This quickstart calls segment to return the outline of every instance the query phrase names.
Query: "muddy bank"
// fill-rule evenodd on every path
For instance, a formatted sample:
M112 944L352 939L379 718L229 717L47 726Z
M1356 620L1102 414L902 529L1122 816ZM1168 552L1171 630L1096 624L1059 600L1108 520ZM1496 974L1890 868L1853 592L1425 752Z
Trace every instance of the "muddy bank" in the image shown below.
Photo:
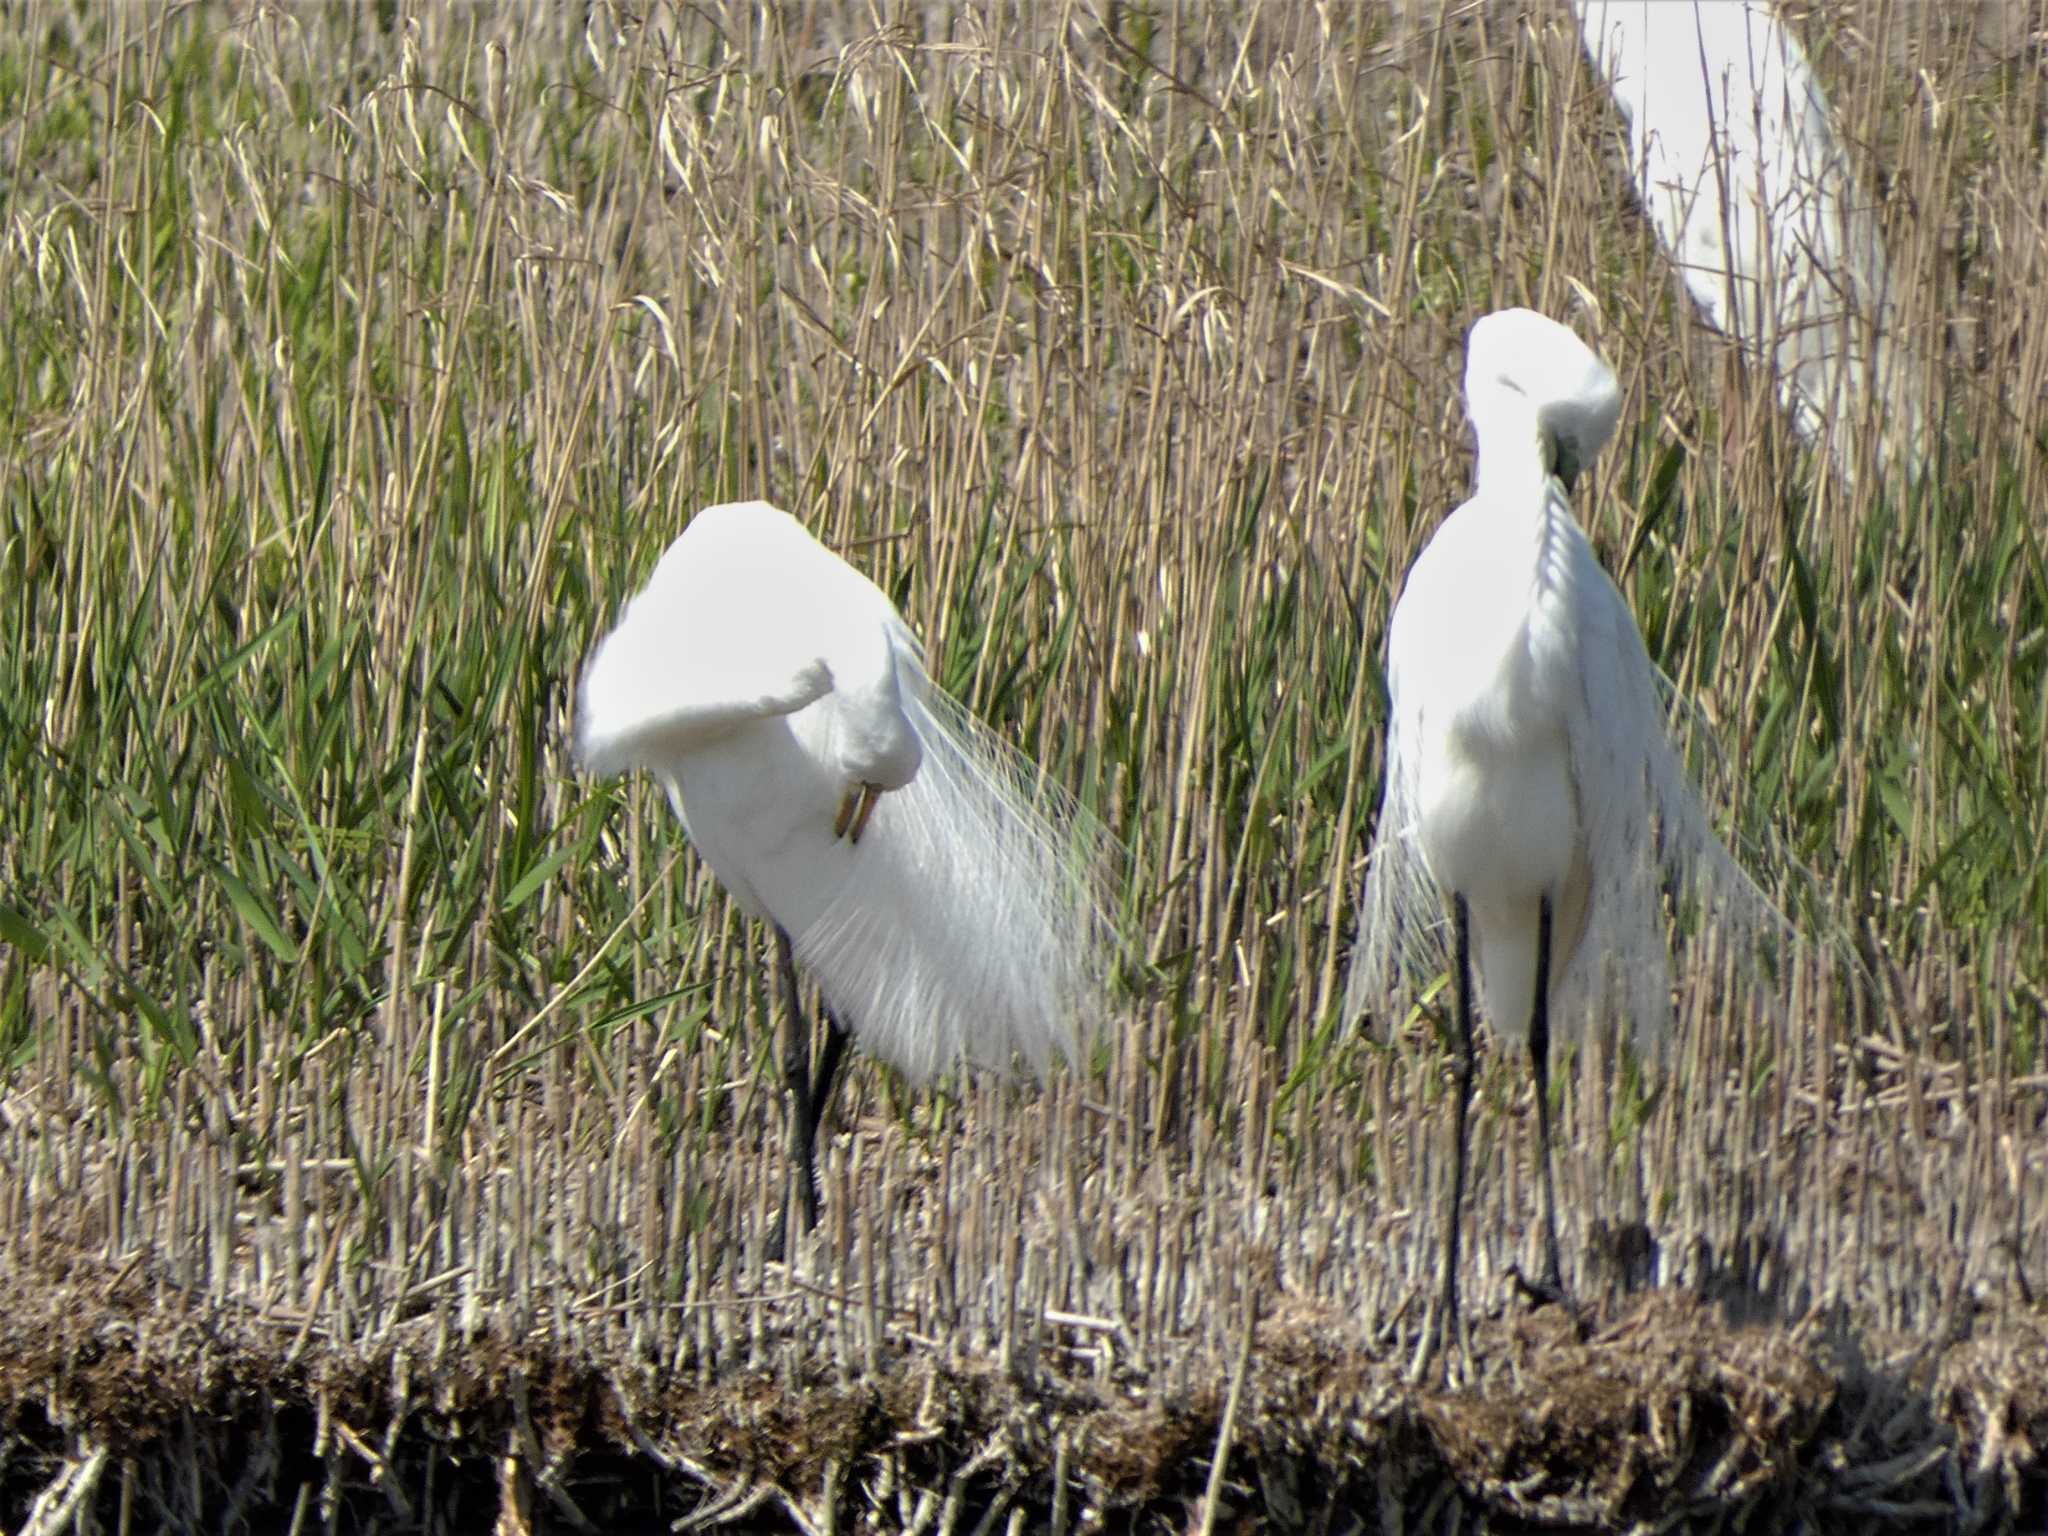
M1178 1381L1065 1369L1050 1357L1001 1365L885 1333L870 1369L810 1369L799 1340L766 1334L760 1361L710 1380L656 1357L600 1359L539 1333L514 1341L486 1324L464 1338L438 1322L392 1331L373 1349L352 1349L165 1285L142 1264L75 1259L6 1274L0 1305L0 1500L10 1529L507 1531L700 1528L917 1531L1199 1528L1220 1446L1215 1527L1319 1531L1550 1527L1811 1530L2039 1528L2048 1506L2038 1448L2048 1431L2048 1329L2037 1314L1959 1324L1955 1338L1876 1360L1821 1326L1730 1328L1713 1308L1672 1291L1639 1296L1581 1337L1557 1309L1483 1319L1474 1328L1470 1388L1418 1390L1348 1322L1281 1296L1266 1303L1227 1369Z

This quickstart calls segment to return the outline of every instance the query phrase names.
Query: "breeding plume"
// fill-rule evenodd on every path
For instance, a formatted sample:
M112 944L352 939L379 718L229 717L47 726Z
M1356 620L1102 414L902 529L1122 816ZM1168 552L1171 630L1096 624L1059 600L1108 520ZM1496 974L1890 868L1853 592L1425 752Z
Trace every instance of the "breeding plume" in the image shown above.
M1903 343L1873 198L1859 194L1849 153L1830 128L1827 100L1805 54L1770 0L1671 3L1667 0L1574 0L1586 50L1606 80L1629 125L1631 164L1644 210L1708 322L1739 343L1778 384L1781 400L1804 438L1826 444L1846 470L1853 464L1850 435L1826 430L1874 404L1887 448L1909 473L1917 473L1925 447L1921 387Z
M919 644L885 594L781 510L755 501L705 508L692 519L584 668L578 710L579 756L594 773L648 769L664 787L698 853L741 909L771 924L790 1035L785 1055L793 1167L806 1228L817 1220L815 1141L848 1036L916 1082L961 1062L1007 1069L1020 1059L1040 1074L1101 1018L1114 948L1102 883L1113 843L1097 823L932 685ZM794 967L799 961L816 980L824 1007L824 1043L813 1073Z
M1449 909L1458 1025L1454 1158L1437 1302L1417 1365L1456 1323L1459 1235L1474 1068L1472 972L1496 1035L1530 1050L1540 1139L1544 1268L1532 1291L1562 1296L1551 1159L1548 1054L1553 1033L1571 1037L1593 1017L1629 1023L1643 1046L1663 1035L1670 1015L1665 889L1683 887L1769 911L1716 839L1666 734L1654 669L1625 601L1598 562L1566 499L1576 477L1612 433L1621 401L1613 372L1566 327L1524 309L1482 317L1470 332L1464 390L1478 448L1476 492L1442 524L1411 569L1391 620L1386 651L1390 722L1385 783L1346 1002L1352 1016L1442 971L1443 914Z

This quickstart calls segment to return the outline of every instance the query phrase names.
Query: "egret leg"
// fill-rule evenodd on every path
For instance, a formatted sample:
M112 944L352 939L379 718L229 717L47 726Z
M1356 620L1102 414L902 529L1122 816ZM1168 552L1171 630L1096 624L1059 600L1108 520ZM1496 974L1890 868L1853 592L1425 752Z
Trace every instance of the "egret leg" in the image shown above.
M791 942L785 929L776 924L777 967L788 1030L784 1056L785 1081L791 1097L789 1116L791 1165L797 1180L797 1196L806 1233L817 1225L819 1189L815 1163L816 1138L847 1043L847 1033L826 1008L826 1038L814 1075L809 1058L810 1026L802 1011ZM789 1203L786 1195L778 1235L788 1231Z
M1534 1001L1529 1038L1537 1106L1545 1249L1544 1270L1534 1284L1516 1272L1517 1283L1537 1302L1564 1301L1552 1163L1552 1135L1549 1084L1549 1031L1548 1004L1552 951L1552 904L1547 894L1540 899Z
M808 1139L814 1149L817 1134L830 1100L850 1035L838 1022L828 1006L822 1011L826 1034L822 1051L814 1068L808 1102L803 1108L808 1124Z
M1439 1347L1448 1344L1457 1332L1461 1218L1468 1159L1468 1119L1476 1072L1476 1060L1471 1001L1470 924L1468 904L1462 895L1453 895L1455 941L1458 1049L1453 1072L1455 1087L1453 1168L1442 1250L1438 1297L1434 1319L1427 1325L1409 1372L1418 1379Z

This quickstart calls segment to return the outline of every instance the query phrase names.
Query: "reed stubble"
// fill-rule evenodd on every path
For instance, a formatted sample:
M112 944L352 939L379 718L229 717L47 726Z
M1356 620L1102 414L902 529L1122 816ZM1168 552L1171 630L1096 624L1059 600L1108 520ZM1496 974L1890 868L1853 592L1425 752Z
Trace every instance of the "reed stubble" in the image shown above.
M1769 387L1696 323L1627 201L1618 127L1553 9L1168 11L809 7L776 17L715 5L683 11L312 12L35 9L9 51L23 108L8 126L0 569L15 599L0 680L5 749L0 1242L17 1453L2 1477L18 1518L156 1499L194 1527L228 1509L452 1530L471 1512L547 1524L629 1507L820 1526L857 1508L909 1529L1029 1517L1111 1525L1199 1500L1234 1366L1247 1360L1221 1500L1287 1524L1359 1498L1427 1527L1459 1511L1616 1523L1695 1500L1700 1519L1999 1520L2039 1507L2042 1011L2048 590L2040 564L2043 237L2033 145L2043 104L2025 49L1953 8L1864 7L1805 27L1886 209L1903 317L1947 432L1930 488L1837 478L1791 439ZM1468 1247L1478 1393L1412 1396L1393 1380L1436 1249L1446 1072L1431 1001L1350 1031L1333 1015L1383 738L1376 657L1401 572L1469 481L1457 349L1474 314L1517 302L1568 315L1619 367L1629 400L1588 521L1660 660L1721 746L1696 749L1726 822L1825 948L1797 978L1695 944L1680 963L1679 1036L1660 1078L1591 1045L1561 1078L1561 1237L1601 1322L1583 1343L1517 1311L1504 1275L1531 1231L1533 1108L1512 1062L1483 1062ZM567 713L576 662L694 505L758 493L782 502L901 599L945 682L1079 793L1130 843L1131 982L1112 1038L1041 1096L971 1081L923 1099L861 1066L825 1151L826 1225L785 1267L764 1258L784 1179L759 933L723 904L649 787L591 787L569 771ZM1842 946L1872 984L1839 985Z

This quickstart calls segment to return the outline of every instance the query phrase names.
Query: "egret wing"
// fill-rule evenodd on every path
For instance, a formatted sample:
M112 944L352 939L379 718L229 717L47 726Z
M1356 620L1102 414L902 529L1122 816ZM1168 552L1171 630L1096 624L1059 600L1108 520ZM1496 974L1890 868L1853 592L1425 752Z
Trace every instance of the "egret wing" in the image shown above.
M646 588L629 602L617 626L601 643L583 672L578 709L578 752L588 770L604 773L658 764L716 739L741 724L799 710L830 692L835 679L809 606L771 561L751 559L712 523L700 530L701 514L665 554Z
M1900 322L1874 202L1859 194L1849 146L1832 132L1825 95L1800 44L1772 2L1679 5L1574 0L1586 51L1607 81L1630 129L1630 161L1644 209L1707 321L1774 366L1783 402L1803 437L1829 444L1846 471L1851 437L1830 429L1861 401L1875 400L1887 443L1916 475L1925 452L1927 409Z
M1411 591L1431 578L1425 555L1412 570L1389 627L1387 643L1387 685L1391 703L1383 793L1360 904L1357 937L1346 985L1345 1016L1353 1019L1441 973L1450 961L1445 899L1429 867L1421 844L1421 749L1430 694L1425 675L1427 637L1413 619L1427 607L1427 595L1417 592L1414 606L1407 604Z
M1075 1058L1110 1019L1109 995L1120 952L1114 905L1129 859L1112 835L1057 784L922 676L905 701L922 745L923 766L901 791L888 795L859 851L860 879L846 882L816 919L794 934L798 956L863 1048L920 1082L961 1062L1004 1070L1019 1059L1042 1077L1055 1057Z

